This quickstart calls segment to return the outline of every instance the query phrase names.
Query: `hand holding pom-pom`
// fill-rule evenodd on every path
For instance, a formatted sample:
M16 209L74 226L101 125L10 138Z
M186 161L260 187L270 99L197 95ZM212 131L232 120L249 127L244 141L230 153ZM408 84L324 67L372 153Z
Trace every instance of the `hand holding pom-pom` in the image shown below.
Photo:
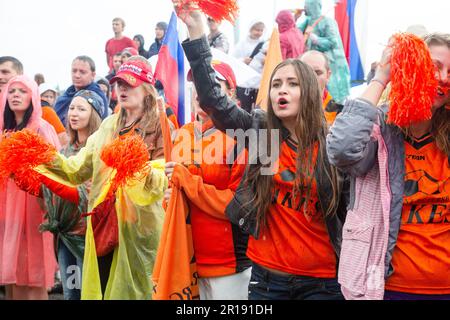
M400 127L407 127L414 123L431 119L432 115L432 105L438 89L438 82L435 76L435 67L433 63L429 49L423 40L416 36L411 34L400 33L393 36L391 64L391 90L389 98L390 102L390 109L388 115L388 123L392 123Z
M192 27L197 25L197 23L201 22L201 18L200 9L196 3L182 0L173 0L174 8L178 17L188 26L186 27Z
M111 189L111 192L115 192L117 188L125 186L128 181L133 178L139 178L139 174L143 172L148 165L149 155L146 144L140 136L132 134L121 137L118 137L110 143L104 146L101 154L101 158L107 166L114 168L116 172Z
M52 161L56 153L55 147L44 140L42 137L30 130L25 129L12 133L8 133L3 135L0 142L0 178L5 179L13 177L17 185L22 189L34 195L40 194L41 180L41 175L33 170L36 166L47 163Z
M382 56L380 60L376 69L376 73L374 78L379 80L382 81L386 86L391 80L391 66L392 52L393 38L391 38L389 44L383 51Z
M238 6L236 0L173 0L174 7L177 14L186 24L189 27L192 20L190 19L198 19L198 10L200 10L213 19L218 22L225 20L227 20L233 23L237 16L238 12Z

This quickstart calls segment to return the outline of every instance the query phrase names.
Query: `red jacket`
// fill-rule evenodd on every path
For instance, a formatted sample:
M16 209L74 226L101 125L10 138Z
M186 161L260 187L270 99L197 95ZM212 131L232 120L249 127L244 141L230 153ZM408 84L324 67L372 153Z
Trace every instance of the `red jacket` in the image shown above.
M281 10L276 19L278 26L280 34L280 42L283 59L284 60L291 58L298 58L304 51L304 41L303 34L296 27L293 15L289 10Z

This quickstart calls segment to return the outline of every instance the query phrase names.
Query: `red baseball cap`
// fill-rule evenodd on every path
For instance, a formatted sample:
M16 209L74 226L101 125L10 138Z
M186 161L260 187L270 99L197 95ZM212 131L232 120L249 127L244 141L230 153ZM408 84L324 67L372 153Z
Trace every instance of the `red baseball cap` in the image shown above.
M132 56L139 55L139 53L137 49L133 47L128 47L124 49L123 48L122 54L124 53L128 53Z
M143 82L153 85L155 84L155 81L151 66L150 66L143 62L135 60L136 61L128 61L123 64L119 69L115 77L110 80L110 84L113 84L119 80L122 80L129 84L130 86L135 88L140 86Z
M218 60L214 60L210 63L215 71L216 75L216 76L219 80L226 81L229 85L231 89L236 89L237 85L237 83L235 75L231 67L226 63ZM188 81L193 81L192 71L191 69L188 73L187 78Z

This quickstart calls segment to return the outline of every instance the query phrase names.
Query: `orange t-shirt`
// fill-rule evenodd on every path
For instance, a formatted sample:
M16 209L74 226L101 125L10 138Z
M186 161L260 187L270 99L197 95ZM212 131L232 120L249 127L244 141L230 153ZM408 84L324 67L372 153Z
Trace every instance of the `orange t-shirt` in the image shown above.
M265 267L290 274L320 278L336 278L336 257L327 230L326 225L319 207L316 180L312 181L313 185L309 202L309 211L314 213L310 220L306 218L303 210L304 196L297 196L295 200L292 196L292 192L295 178L297 150L293 141L287 141L282 144L279 162L279 171L274 177L275 189L273 203L269 208L266 228L262 229L259 240L250 237L247 255L254 262ZM318 149L316 144L314 152L314 159L316 159Z
M337 116L337 112L327 110L327 108L332 100L332 96L327 92L327 93L323 100L323 108L326 120L327 120L327 122L330 126L333 125Z
M393 275L389 278L386 286L387 290L418 294L450 294L450 169L447 155L438 149L432 136L428 135L418 140L405 140L406 167L404 203L402 213L402 222L392 262L395 269Z
M325 91L323 98L323 108L325 117L328 125L331 126L333 125L339 112L341 112L343 107L342 105L336 103L331 95L328 91Z
M50 107L42 107L42 119L46 120L49 123L53 126L57 134L61 133L66 132L65 128L54 109Z

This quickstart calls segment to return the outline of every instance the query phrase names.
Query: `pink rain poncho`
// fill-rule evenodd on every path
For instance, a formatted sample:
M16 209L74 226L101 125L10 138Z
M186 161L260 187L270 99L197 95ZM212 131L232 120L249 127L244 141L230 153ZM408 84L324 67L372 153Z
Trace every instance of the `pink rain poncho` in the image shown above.
M299 57L304 51L304 40L303 35L296 27L294 17L292 13L288 10L281 10L277 16L276 20L280 34L280 42L283 59L284 60L291 58L295 59Z
M18 188L12 178L4 183L0 184L0 285L13 285L35 287L52 287L54 283L54 276L57 266L53 243L53 236L50 232L40 233L38 228L44 221L44 212L37 197L32 196ZM22 83L29 89L32 95L33 113L26 127L41 135L47 141L60 150L58 137L53 127L41 118L42 113L39 92L35 82L22 75L11 79L6 86L0 101L0 131L4 131L4 115L9 88L14 83Z

